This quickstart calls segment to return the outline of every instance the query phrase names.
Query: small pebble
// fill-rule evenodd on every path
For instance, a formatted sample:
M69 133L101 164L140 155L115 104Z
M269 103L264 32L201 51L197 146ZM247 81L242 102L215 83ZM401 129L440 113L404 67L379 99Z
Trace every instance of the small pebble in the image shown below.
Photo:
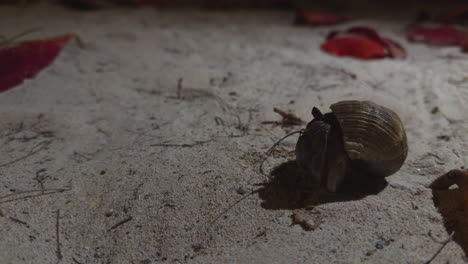
M384 248L386 243L384 241L380 240L375 244L375 247L378 249L382 249Z
M450 136L446 135L441 135L436 137L438 138L436 139L446 141L450 141Z
M105 213L106 218L107 217L108 217L112 216L114 211L113 210L113 209L110 210Z
M200 243L195 243L197 244L193 244L192 247L193 251L195 252L199 252L207 248L206 247L204 244Z
M246 192L241 186L240 188L236 189L236 191L239 195L243 195L247 193Z

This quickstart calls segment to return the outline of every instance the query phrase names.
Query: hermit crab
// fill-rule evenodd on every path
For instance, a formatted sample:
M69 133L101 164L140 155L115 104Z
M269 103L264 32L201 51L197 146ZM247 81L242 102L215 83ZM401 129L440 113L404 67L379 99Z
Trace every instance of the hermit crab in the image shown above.
M302 132L297 142L295 151L297 164L312 178L331 192L338 192L347 178L365 174L370 177L385 177L393 174L400 169L406 159L408 151L407 139L404 127L398 115L392 110L369 101L341 101L330 106L331 112L323 114L320 110L314 107L312 111L313 120L307 124L306 128Z

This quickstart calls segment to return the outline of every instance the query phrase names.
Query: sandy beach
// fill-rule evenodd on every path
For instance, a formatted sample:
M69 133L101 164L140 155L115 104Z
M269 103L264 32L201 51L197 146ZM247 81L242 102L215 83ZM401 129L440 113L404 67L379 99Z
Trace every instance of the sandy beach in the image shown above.
M19 86L0 94L0 193L0 263L7 263L199 263L423 263L431 258L452 231L456 234L432 263L468 263L468 220L462 216L458 190L434 192L427 186L446 171L468 165L468 56L455 47L433 47L408 42L403 33L404 24L412 19L412 13L397 20L372 18L363 18L341 25L312 28L293 26L293 13L284 11L225 11L133 9L116 8L90 12L82 12L57 6L43 4L24 7L0 6L0 32L7 37L38 26L42 29L24 37L30 39L77 33L86 46L71 41L52 65ZM394 110L400 117L406 129L409 151L405 164L398 172L386 179L388 184L377 192L361 195L336 195L295 185L300 173L293 160L297 135L282 142L263 166L268 175L259 173L259 165L268 149L281 137L302 127L284 127L263 122L281 120L274 107L296 114L310 122L312 106L328 113L330 104L349 99L370 100ZM403 60L387 59L370 61L333 57L319 49L329 30L346 28L353 25L371 25L406 48L409 56ZM312 231L292 222L295 215L317 224ZM216 220L217 215L253 190L259 190L237 204ZM31 194L42 196L17 199Z

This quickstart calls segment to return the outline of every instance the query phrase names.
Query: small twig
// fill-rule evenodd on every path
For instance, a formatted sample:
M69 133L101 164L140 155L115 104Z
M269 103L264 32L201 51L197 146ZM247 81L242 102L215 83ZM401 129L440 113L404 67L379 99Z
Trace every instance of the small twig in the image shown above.
M265 230L261 232L256 235L255 238L265 237L267 233L267 231Z
M72 258L73 262L76 264L83 264L77 260L73 257Z
M6 195L2 196L0 196L0 205L1 204L13 201L29 198L36 197L58 193L71 190L71 188L67 189L52 189L36 190L24 191ZM2 199L9 197L14 196L21 194L30 193L35 193L33 192L38 192L39 194L26 195L26 196L19 197L6 200L1 200Z
M75 151L74 150L73 155L75 155L84 159L87 161L93 160L91 159L93 158L85 155L94 155L91 153L86 153L84 154L77 151Z
M47 142L42 142L37 145L33 147L29 153L23 156L9 162L2 164L0 164L0 168L3 167L7 166L22 160L27 158L37 153L47 147L51 142L49 141ZM42 145L38 148L37 147L38 145Z
M216 124L219 126L219 125L224 126L224 122L223 119L219 118L221 117L216 116L214 119Z
M181 78L179 78L177 84L177 94L176 98L178 99L182 99L183 98L182 95L183 83L183 79Z
M61 252L60 243L60 227L59 222L60 214L60 210L59 208L56 212L56 234L57 252L57 258L60 260L64 259L63 258L63 256Z
M357 75L354 73L341 68L337 68L332 66L327 66L327 68L343 74L346 75L352 79L357 79Z
M134 200L138 200L139 198L139 192L140 188L145 184L143 183L141 183L134 189L133 194Z
M429 230L428 235L434 242L442 244L446 241L441 241L437 239L433 236L432 231L430 231Z
M283 119L280 123L284 126L289 126L302 125L306 122L296 115L292 113L285 112L285 111L278 108L274 108L274 112L280 114Z
M8 218L14 222L24 225L29 228L29 225L27 223L23 221L13 217L10 217Z
M437 155L433 153L429 152L428 151L427 155L435 157L437 159L442 161L442 158L441 158Z
M99 132L106 136L107 137L111 137L111 134L108 132L98 127L97 130L97 132Z
M34 178L39 184L41 188L41 190L44 190L45 188L44 183L45 177L41 175L47 170L44 168L41 169L36 172L36 177ZM44 193L44 191L41 192Z
M53 189L35 190L31 190L15 192L10 194L5 194L7 195L0 196L0 200L4 198L5 198L21 194L37 192L48 191L54 191L59 192L63 191L70 190L69 188L63 188L59 189Z
M208 223L211 225L215 223L218 219L230 210L236 205L247 198L248 197L254 194L259 192L261 190L259 189L252 191L249 193L245 195L234 203L230 205L230 206L225 209L219 214L211 221Z
M72 258L73 262L76 264L83 264L77 260L73 257Z
M117 223L107 230L110 231L117 228L118 227L132 220L133 218L134 217L130 216L129 217Z
M169 147L192 147L205 144L206 143L213 141L213 139L209 139L211 140L201 141L195 141L195 143L189 144L174 144L158 143L150 145L151 146Z
M424 264L428 264L432 262L438 255L448 243L452 240L455 233L456 232L452 232L449 237L445 240L441 246L432 257L432 258L425 262Z

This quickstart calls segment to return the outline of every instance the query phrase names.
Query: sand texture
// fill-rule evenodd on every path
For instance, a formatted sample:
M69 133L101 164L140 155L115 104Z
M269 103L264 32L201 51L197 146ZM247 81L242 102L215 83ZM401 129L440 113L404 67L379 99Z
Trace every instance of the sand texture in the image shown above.
M433 255L453 230L456 236L432 263L466 263L468 250L468 220L464 218L457 190L433 193L427 186L446 171L468 165L468 56L455 48L439 48L406 42L402 30L412 15L397 21L373 18L357 20L345 25L315 28L292 26L292 12L255 11L211 12L196 10L113 9L91 12L82 12L49 5L27 7L0 7L0 32L7 37L38 26L41 30L25 37L30 39L69 33L77 33L87 45L83 48L71 41L52 65L21 85L0 95L0 196L0 263L57 263L57 209L59 213L61 263L423 263ZM403 167L378 192L336 196L299 183L301 173L293 161L297 135L285 140L264 164L265 171L274 174L268 177L258 171L266 150L277 140L300 127L284 127L262 122L282 120L273 107L293 112L309 122L313 105L328 112L330 104L347 99L370 100L395 110L403 121L408 138L409 154ZM404 45L410 56L404 60L363 61L330 56L318 48L329 30L344 28L351 25L374 25L379 31ZM251 191L259 189L214 221L218 214ZM20 191L40 190L26 195L45 195L20 199ZM26 158L6 164L29 154ZM64 192L50 191L58 188Z

